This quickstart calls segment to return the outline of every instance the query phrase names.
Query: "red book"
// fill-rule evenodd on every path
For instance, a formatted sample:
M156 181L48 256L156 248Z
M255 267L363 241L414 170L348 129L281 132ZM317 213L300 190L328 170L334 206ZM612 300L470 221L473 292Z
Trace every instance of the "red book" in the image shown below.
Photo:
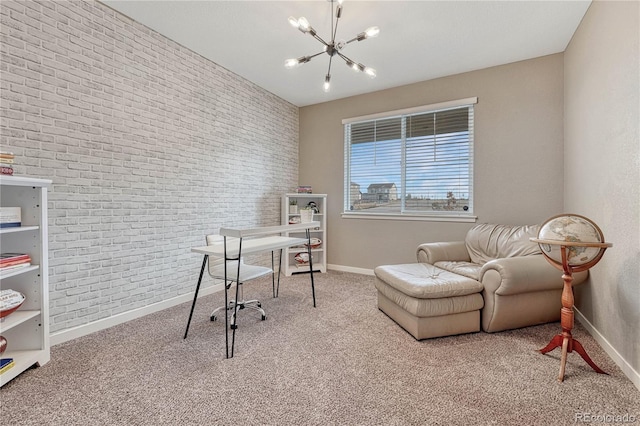
M31 261L31 259L22 259L24 260L20 260L6 263L0 264L0 269L4 269L14 267L21 265L29 265Z
M1 253L0 256L0 265L3 265L7 263L16 261L21 260L25 260L29 261L31 260L29 255L28 254L20 253Z

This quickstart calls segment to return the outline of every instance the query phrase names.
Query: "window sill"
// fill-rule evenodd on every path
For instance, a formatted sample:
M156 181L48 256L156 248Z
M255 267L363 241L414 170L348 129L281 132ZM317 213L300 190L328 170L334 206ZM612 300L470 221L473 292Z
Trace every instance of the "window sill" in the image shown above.
M468 215L442 214L443 215L414 214L377 213L344 212L340 215L344 219L357 219L380 220L393 220L416 221L450 222L476 223L478 216Z

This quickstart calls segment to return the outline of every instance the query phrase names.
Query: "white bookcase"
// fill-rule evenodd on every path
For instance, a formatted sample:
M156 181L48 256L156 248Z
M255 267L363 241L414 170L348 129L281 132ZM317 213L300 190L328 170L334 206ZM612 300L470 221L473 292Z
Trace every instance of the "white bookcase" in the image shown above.
M313 221L320 221L321 227L311 230L311 238L318 238L323 242L320 246L311 250L313 266L314 271L326 272L326 247L327 242L326 237L326 220L327 194L321 194L289 193L282 196L282 224L295 223L300 220L300 210L311 202L315 202L319 212L314 214ZM305 246L284 249L282 259L282 270L287 277L298 272L306 272L310 269L308 264L299 264L295 259L295 254L307 251ZM305 231L300 232L291 232L286 234L286 236L299 237L305 237ZM293 212L290 207L294 201L298 211Z
M0 334L7 339L7 348L0 358L13 358L14 365L0 375L0 387L34 365L42 366L50 360L49 325L48 268L47 211L47 189L51 184L50 180L1 175L0 180L0 206L5 207L21 207L21 227L0 228L0 248L3 253L25 253L31 256L31 266L3 271L0 270L0 288L18 291L26 296L25 301L19 309L0 320Z

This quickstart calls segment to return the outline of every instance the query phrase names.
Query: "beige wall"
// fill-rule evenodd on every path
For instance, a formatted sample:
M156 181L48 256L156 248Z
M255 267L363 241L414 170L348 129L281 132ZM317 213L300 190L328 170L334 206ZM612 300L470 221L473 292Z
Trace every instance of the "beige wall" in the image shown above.
M505 65L305 107L300 109L300 184L311 184L315 192L328 193L328 264L355 268L371 269L381 264L414 262L416 246L423 242L462 239L473 223L344 219L340 215L343 207L344 145L342 119L369 114L477 96L478 100L475 110L475 211L479 222L514 224L540 223L550 216L561 212L563 204L563 55L557 54L531 60Z
M600 263L590 270L590 281L576 288L576 303L579 310L604 338L634 369L636 379L640 370L640 127L639 15L640 7L638 2L597 2L591 5L565 53L565 210L584 215L595 221L601 227L607 241L613 242L613 247L606 252Z

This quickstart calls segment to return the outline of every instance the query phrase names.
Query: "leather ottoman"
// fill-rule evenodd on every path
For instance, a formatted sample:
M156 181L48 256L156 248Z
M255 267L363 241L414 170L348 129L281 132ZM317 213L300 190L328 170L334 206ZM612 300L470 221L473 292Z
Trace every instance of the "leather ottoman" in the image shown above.
M483 287L481 283L473 279L449 272L429 264L421 263L388 265L375 267L375 285L378 295L378 308L392 319L418 340L480 331L480 312L484 304L481 294Z

